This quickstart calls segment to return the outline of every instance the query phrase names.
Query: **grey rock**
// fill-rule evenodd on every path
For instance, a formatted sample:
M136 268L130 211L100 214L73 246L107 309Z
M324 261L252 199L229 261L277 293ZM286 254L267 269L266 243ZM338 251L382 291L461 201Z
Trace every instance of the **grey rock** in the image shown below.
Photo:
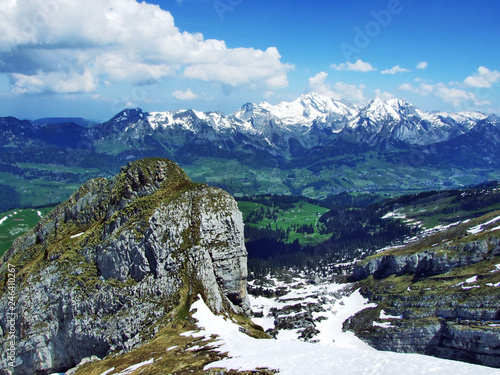
M85 358L96 356L101 358L114 351L133 349L152 338L160 323L167 321L173 310L180 305L183 294L192 300L200 293L211 310L219 314L250 312L246 287L247 269L242 216L233 198L222 190L192 183L178 166L165 159L148 159L129 164L112 180L98 179L87 182L66 202L58 207L31 232L18 240L9 253L9 261L15 262L18 272L25 272L17 284L15 309L17 336L15 374L41 374L64 371L77 365ZM10 304L5 292L0 298L0 329L5 333ZM7 353L3 349L0 355L1 368L8 369ZM35 257L40 262L39 269L29 271L27 267ZM0 345L6 347L8 336L2 335Z
M372 275L377 278L384 278L391 275L413 274L418 275L433 275L447 272L454 268L468 266L493 257L500 255L500 239L496 237L492 237L481 241L474 241L459 245L441 252L437 252L430 250L424 250L420 252L400 255L387 255L377 256L367 261L358 262L355 266L352 276L354 280L360 280Z

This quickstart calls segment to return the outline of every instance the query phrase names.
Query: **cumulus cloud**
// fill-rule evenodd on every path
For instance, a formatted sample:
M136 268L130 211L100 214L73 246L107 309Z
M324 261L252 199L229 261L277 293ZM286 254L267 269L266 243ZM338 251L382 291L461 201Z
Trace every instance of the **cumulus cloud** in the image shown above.
M294 67L281 62L281 57L276 48L271 47L264 51L251 48L228 48L223 40L204 39L203 34L182 32L176 27L172 15L158 6L135 0L47 0L39 3L28 0L3 0L0 5L0 73L9 75L15 93L59 92L88 92L96 89L100 84L126 81L135 84L148 84L176 75L233 86L249 86L265 90L281 88L288 86L287 72Z
M419 86L415 87L412 85L408 83L404 83L399 86L399 89L403 91L408 91L416 93L422 96L427 96L434 91L435 87L436 86L432 85L422 82Z
M412 92L422 96L434 95L434 96L439 98L444 102L452 105L460 110L469 110L476 109L470 107L479 107L491 104L491 102L486 100L479 100L475 94L456 87L450 87L450 84L439 83L435 84L422 83L416 87L408 83L405 83L399 86L400 90Z
M500 72L495 70L492 71L485 67L481 66L473 75L466 78L464 82L466 86L477 88L490 88L494 84L500 81Z
M349 62L338 64L332 64L330 67L333 69L340 71L344 70L351 71L356 71L365 72L374 71L376 70L370 63L362 61L363 60L359 59L354 63Z
M386 92L379 89L377 89L373 92L375 92L375 96L381 98L382 100L386 100L393 99L396 97L392 93Z
M410 72L410 70L403 68L398 65L397 65L392 68L381 71L381 74L390 74L392 75L405 72Z
M424 61L418 63L416 69L421 70L423 70L427 68L428 66L428 62Z
M180 90L175 90L172 94L176 99L181 100L190 100L197 99L199 96L197 94L193 93L191 89L189 89L185 91L184 92Z
M362 85L357 86L339 82L335 83L333 86L326 81L328 73L324 72L320 72L313 77L309 78L308 85L308 91L316 92L321 95L330 97L337 100L346 99L357 104L364 104L367 102L363 92L366 86Z
M13 73L11 78L13 85L12 92L15 94L53 92L69 94L69 93L90 92L95 91L97 86L94 76L87 71L82 74L50 72L45 74L41 73L34 75L28 75Z

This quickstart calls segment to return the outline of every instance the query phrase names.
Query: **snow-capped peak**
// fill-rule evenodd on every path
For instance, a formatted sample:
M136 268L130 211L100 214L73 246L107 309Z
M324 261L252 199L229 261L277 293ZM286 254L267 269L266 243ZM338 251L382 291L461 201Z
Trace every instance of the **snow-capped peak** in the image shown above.
M443 141L468 132L480 121L487 119L486 115L474 112L447 113L443 112L429 113L418 109L404 99L395 99L383 100L378 97L362 108L340 100L310 92L304 94L290 102L285 101L275 104L266 102L244 104L239 110L228 116L214 112L202 112L194 110L184 110L144 113L138 109L123 111L112 120L118 123L128 123L127 128L134 128L140 124L149 125L152 130L174 128L187 130L196 133L212 128L216 132L228 131L243 134L250 134L258 136L262 139L285 139L293 137L307 147L330 142L335 133L355 142L361 141L375 144L383 139L387 139L414 144L428 144Z
M401 103L396 99L392 99L388 102L384 102L383 100L377 97L373 100L365 107L359 112L358 116L361 120L366 119L370 121L364 123L379 123L382 121L401 121L401 115L398 110Z
M282 102L276 105L272 105L266 102L261 103L259 106L265 109L275 117L280 119L284 125L289 126L295 125L310 126L315 122L328 122L335 116L337 120L344 119L350 119L356 115L358 108L353 106L349 106L343 102L327 97L319 95L315 93L308 93L303 95L291 102Z

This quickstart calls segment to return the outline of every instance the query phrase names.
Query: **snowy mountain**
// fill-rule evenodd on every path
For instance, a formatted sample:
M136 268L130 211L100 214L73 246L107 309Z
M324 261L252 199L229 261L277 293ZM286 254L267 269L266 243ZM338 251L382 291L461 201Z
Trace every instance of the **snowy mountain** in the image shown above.
M347 139L365 142L371 144L377 144L384 140L403 142L409 144L425 145L444 141L465 133L472 129L478 122L487 118L484 114L472 112L454 113L427 113L418 109L406 101L398 99L391 99L384 102L379 98L377 98L360 110L355 118L350 121L343 134Z
M345 123L354 117L358 111L359 107L342 101L320 96L314 93L309 93L301 96L293 102L282 102L274 106L265 102L261 103L260 107L266 110L276 118L280 120L287 127L299 126L310 127L314 124L321 124L330 125L333 131L340 130L344 127Z
M62 178L69 181L85 181L74 169L63 177L44 166L52 164L78 166L88 169L98 167L111 176L124 163L144 157L160 156L174 160L185 167L196 169L202 181L212 181L221 170L225 177L212 183L234 192L259 193L270 189L275 193L320 196L351 190L357 191L385 189L390 180L390 190L406 187L429 187L458 186L497 178L495 168L500 167L500 140L497 134L500 130L498 118L478 113L426 113L404 100L394 99L384 101L378 98L363 108L309 92L290 102L270 103L247 103L232 114L186 110L147 112L137 109L126 109L108 121L91 127L83 127L73 123L40 125L7 117L0 119L0 171L11 173L0 180L0 185L8 186L13 175L29 180L43 176L48 180ZM435 168L434 179L428 180L428 173L417 173L416 168ZM412 168L404 173L391 174L391 167ZM198 169L203 158L211 158L208 168ZM28 164L40 164L44 172L32 171ZM270 185L268 177L271 172L276 177ZM300 173L292 173L289 169L305 169ZM223 164L223 168L212 163L214 159ZM250 170L257 171L258 179Z
M282 102L275 105L265 102L259 104L247 103L233 113L226 116L218 112L201 112L193 110L184 110L144 113L139 109L123 111L111 120L96 128L104 129L101 138L109 136L116 138L117 133L129 133L128 137L137 138L149 135L154 137L171 136L173 132L184 132L217 140L222 136L234 138L241 137L258 148L263 147L287 155L291 147L309 149L319 146L332 145L336 142L346 140L350 142L376 145L386 141L395 144L425 145L445 141L468 132L479 122L488 119L486 115L472 112L452 113L428 113L420 110L404 100L392 99L386 101L376 98L363 108L343 101L336 100L313 93L307 93L291 102ZM124 134L118 137L124 139Z

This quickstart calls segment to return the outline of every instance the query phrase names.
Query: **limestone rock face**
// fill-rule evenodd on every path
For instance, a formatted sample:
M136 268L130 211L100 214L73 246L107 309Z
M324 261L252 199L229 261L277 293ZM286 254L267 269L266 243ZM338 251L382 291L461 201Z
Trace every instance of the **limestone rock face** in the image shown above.
M84 358L94 356L103 357L112 351L133 349L152 337L161 325L171 320L181 305L189 304L194 295L201 294L210 308L218 314L249 312L249 306L246 288L247 268L242 216L233 198L222 190L193 183L177 165L169 160L156 158L129 163L113 180L95 179L87 182L66 202L59 206L33 230L17 240L5 256L1 276L4 281L7 270L4 265L11 264L16 268L16 295L14 315L16 320L16 353L14 373L19 374L41 374L63 371L76 365ZM0 344L5 348L9 340L7 318L10 311L8 295L0 295ZM10 368L6 350L1 350L0 359L2 369Z
M500 306L498 302L498 273L496 266L500 252L500 239L496 231L485 231L476 236L467 231L467 227L458 227L453 231L440 233L423 242L392 252L379 253L359 262L354 268L353 279L360 280L361 294L380 307L373 309L366 309L352 317L345 327L352 330L362 339L377 349L401 352L414 352L500 368L500 330L497 323L500 318ZM382 309L392 316L400 316L400 319L381 319L380 314Z
M438 254L431 250L425 250L420 252L400 255L388 255L373 257L370 261L357 263L353 272L353 279L360 280L372 275L377 278L383 278L390 275L417 274L433 275L447 272L454 268L468 266L493 257L500 255L500 238L496 237L492 237L481 241L473 241L463 244L455 246L448 251Z

